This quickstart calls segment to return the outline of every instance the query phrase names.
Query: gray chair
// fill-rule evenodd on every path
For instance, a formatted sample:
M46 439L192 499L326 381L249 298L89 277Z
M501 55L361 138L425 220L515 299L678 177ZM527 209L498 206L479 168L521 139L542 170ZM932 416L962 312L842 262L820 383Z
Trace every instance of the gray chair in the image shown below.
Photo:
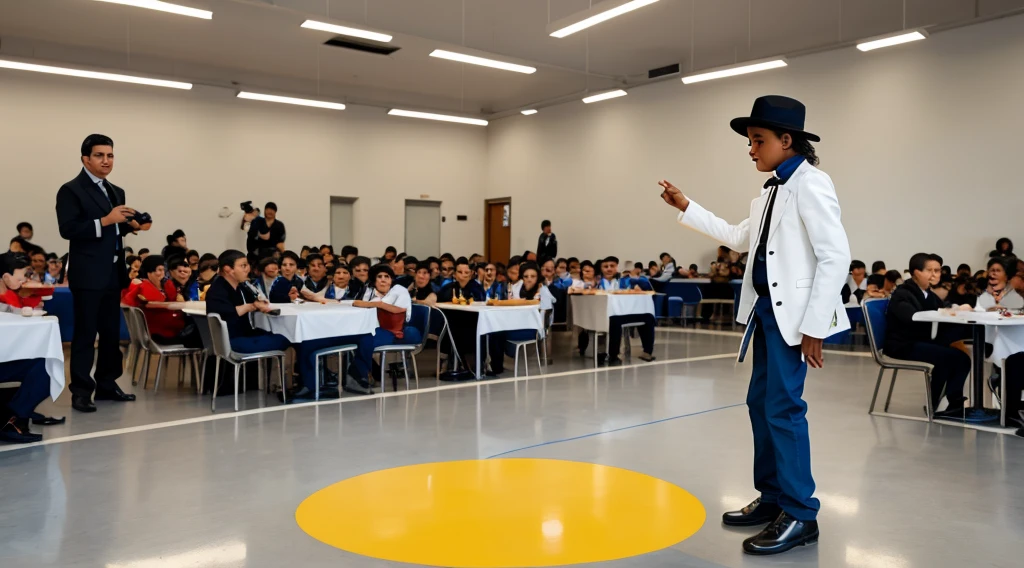
M134 317L131 312L131 306L121 304L121 308L128 332L130 337L125 367L131 369L132 384L137 386L138 380L136 376L143 348L138 331L135 328Z
M886 314L889 299L872 299L864 302L862 306L869 344L874 358L880 368L871 402L869 409L869 414L873 414L884 372L890 368L893 372L891 382L882 415L909 419L920 420L918 417L888 414L889 407L897 375L899 370L919 371L924 374L925 383L926 403L925 407L928 422L932 421L934 414L934 408L932 407L931 376L934 366L923 362L896 359L885 355L882 350L886 329Z
M151 356L155 354L158 356L157 365L157 371L154 388L154 393L158 391L160 380L166 366L166 360L175 357L180 357L179 373L183 376L185 363L189 362L192 367L192 378L198 389L199 381L198 364L195 358L201 353L201 349L188 348L183 345L162 345L154 342L149 332L145 314L141 308L129 307L127 311L131 314L135 332L138 336L141 347L146 354L145 360L143 364L142 379L143 389L147 388Z
M351 344L341 346L329 347L319 350L314 353L315 361L315 375L316 377L315 400L320 400L320 387L322 375L321 361L328 356L337 355L339 364L339 387L344 384L345 376L345 363L346 355L357 351L357 345ZM282 383L282 391L285 387Z
M197 394L201 396L205 383L205 373L209 357L216 357L213 346L209 322L206 316L194 315L190 315L196 327L201 339L203 345L203 349L200 358L200 376Z
M387 355L392 352L401 354L406 388L410 389L408 370L408 362L411 357L417 389L419 386L418 370L415 356L423 351L430 331L430 318L432 309L426 305L418 304L413 304L411 317L409 321L409 326L419 330L421 334L421 342L415 345L405 344L396 344L378 347L373 352L380 355L381 376L380 376L382 392L386 391L385 376L387 365ZM397 379L395 379L392 389L397 391Z
M285 353L281 351L269 351L254 353L237 353L232 351L227 325L218 314L208 314L207 318L214 351L216 357L232 365L234 372L234 410L238 411L239 372L246 362L258 361L261 383L264 375L263 361L275 359L278 363L278 369L284 386L284 361ZM217 393L219 388L219 372L220 364L216 368L212 396L211 411L215 413ZM282 389L282 397L286 398L285 389Z

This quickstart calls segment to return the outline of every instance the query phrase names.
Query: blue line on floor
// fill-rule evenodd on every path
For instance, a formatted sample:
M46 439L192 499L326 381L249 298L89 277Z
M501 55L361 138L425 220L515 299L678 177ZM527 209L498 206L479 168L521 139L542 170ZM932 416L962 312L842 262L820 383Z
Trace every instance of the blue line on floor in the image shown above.
M497 458L505 455L539 447L577 440L637 428L704 414L746 405L744 402L706 410L661 419L649 422L603 431L562 439L545 442L504 452L488 457L487 459Z

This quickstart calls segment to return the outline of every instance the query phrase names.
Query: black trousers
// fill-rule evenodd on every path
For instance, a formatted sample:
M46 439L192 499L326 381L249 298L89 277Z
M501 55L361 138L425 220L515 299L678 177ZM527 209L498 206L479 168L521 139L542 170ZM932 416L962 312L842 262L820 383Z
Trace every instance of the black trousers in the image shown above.
M951 409L963 408L963 397L964 385L971 370L971 358L963 352L946 344L940 344L925 342L916 342L908 349L903 349L890 354L895 358L928 363L934 365L931 377L931 400L933 409L937 407L941 399L943 387Z
M70 357L71 379L69 389L74 395L89 397L96 391L112 391L116 386L115 381L123 374L122 355L119 344L120 338L120 292L117 287L116 273L111 279L112 285L106 290L90 290L72 289L74 316L74 333L71 344ZM94 360L96 364L95 378L91 375ZM98 347L94 347L98 333Z
M609 359L614 359L618 357L620 348L622 325L629 323L644 323L642 327L637 328L642 344L644 353L652 354L654 347L655 326L656 324L654 316L650 314L633 314L635 315L615 316L609 317L608 352Z

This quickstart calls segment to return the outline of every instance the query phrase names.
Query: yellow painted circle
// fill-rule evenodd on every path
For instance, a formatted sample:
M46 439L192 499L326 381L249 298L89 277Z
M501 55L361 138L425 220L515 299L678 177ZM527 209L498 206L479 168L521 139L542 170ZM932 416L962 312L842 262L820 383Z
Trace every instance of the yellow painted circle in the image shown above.
M385 560L448 567L548 566L620 559L663 549L696 534L707 517L702 504L688 492L668 482L628 470L594 464L544 459L494 459L421 464L374 472L351 478L316 492L301 503L296 512L296 522L310 537L346 551Z

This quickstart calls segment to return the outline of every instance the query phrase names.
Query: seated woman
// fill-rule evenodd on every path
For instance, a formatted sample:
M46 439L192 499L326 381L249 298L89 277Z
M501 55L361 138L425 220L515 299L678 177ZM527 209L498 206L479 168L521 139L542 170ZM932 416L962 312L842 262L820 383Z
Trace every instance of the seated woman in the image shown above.
M1008 283L1016 262L1012 263L1006 259L1001 257L990 258L987 264L988 285L985 291L978 297L977 306L990 311L1002 309L1019 309L1024 308L1024 297L1020 296Z
M186 258L177 256L167 261L167 268L169 272L169 276L164 283L164 289L167 297L179 302L190 301L199 301L199 295L198 278L193 276L192 271Z
M123 299L124 303L137 307L142 307L145 314L148 330L154 342L163 345L181 344L191 348L201 348L202 344L198 331L193 324L187 321L184 314L180 311L148 306L152 302L173 302L176 298L169 298L164 286L164 278L165 274L164 259L161 255L150 255L142 263L141 273L142 279L140 283L131 285Z
M522 278L518 287L512 292L512 299L533 300L540 300L539 308L546 311L554 308L555 299L546 284L542 284L540 270L536 262L525 262L520 271ZM514 356L514 352L510 352L507 341L518 341L531 340L537 338L537 331L533 329L523 329L489 334L488 338L491 357L491 375L498 375L504 371L504 355Z
M940 263L925 253L917 253L909 260L911 279L903 284L892 294L886 314L887 328L883 346L884 354L897 359L925 362L934 365L931 380L931 409L937 409L944 391L948 406L944 413L937 413L936 416L958 416L962 414L964 405L963 388L971 367L971 359L965 352L950 346L955 338L945 334L932 340L930 323L913 321L914 314L923 311L936 310L942 307L942 303L930 289L932 280L940 271Z
M279 261L272 256L260 260L260 269L261 275L256 280L255 284L262 294L271 303L289 303L291 299L292 282L288 279L281 275Z
M349 267L345 264L339 264L334 267L331 285L327 286L323 292L325 300L345 301L358 299L361 295L362 289L353 284Z
M455 299L478 302L486 301L484 288L474 278L473 272L467 259L462 257L455 261L454 280L443 287L438 296L438 303L450 303ZM465 362L467 357L477 351L476 343L476 333L477 315L469 312L451 311L445 314L461 360ZM442 342L442 352L450 354L451 346L448 342Z
M394 272L389 265L381 264L372 268L369 274L371 284L358 299L353 302L353 307L376 309L379 326L373 338L373 349L384 346L399 344L408 345L418 345L422 340L421 332L416 328L408 325L412 317L412 301L407 289L394 284ZM358 377L366 377L371 370L363 367L363 362L357 358L353 363L354 371Z
M497 281L497 269L495 263L484 263L483 278L481 284L485 292L486 299L504 299L508 297L507 293L503 284Z
M437 296L433 289L430 266L425 264L418 265L413 285L408 289L414 303L426 305L432 307L436 305L437 301Z
M506 269L506 281L505 285L506 289L506 298L512 298L512 288L520 285L520 268L523 261L522 261L521 257L516 256L511 258Z
M17 310L24 308L41 309L42 300L39 296L33 295L32 291L22 286L33 281L33 272L29 258L25 255L18 253L16 254L8 255L5 262L0 263L0 270L2 270L2 286L0 286L0 303L5 304L11 308Z

